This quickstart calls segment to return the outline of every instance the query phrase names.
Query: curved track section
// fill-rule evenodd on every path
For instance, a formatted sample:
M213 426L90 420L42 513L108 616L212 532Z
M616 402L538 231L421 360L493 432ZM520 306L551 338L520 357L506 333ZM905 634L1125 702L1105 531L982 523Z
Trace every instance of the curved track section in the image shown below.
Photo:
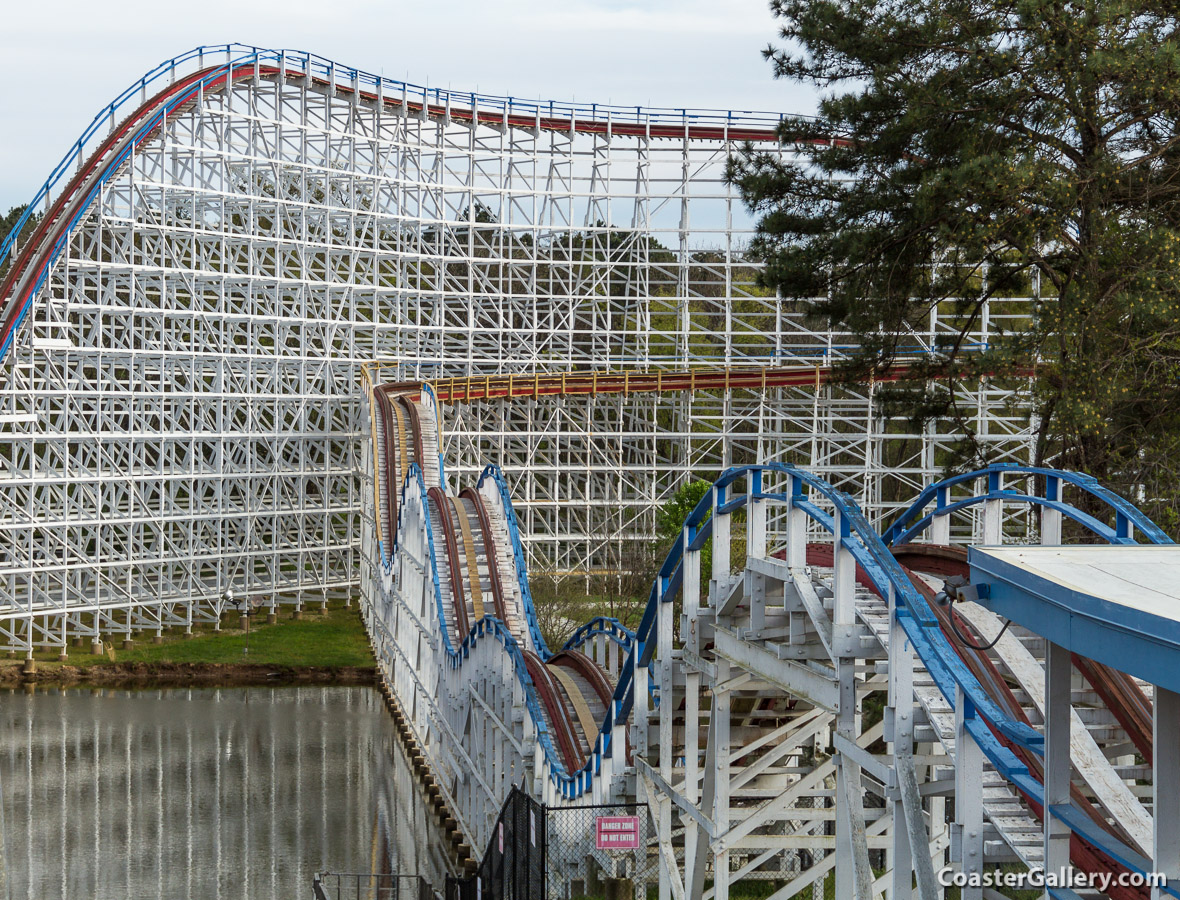
M362 588L371 633L389 677L469 837L483 838L510 783L554 802L638 797L658 820L661 881L697 897L709 871L720 898L730 877L763 877L800 891L835 867L839 896L874 894L870 852L907 834L921 893L929 893L932 860L946 848L944 769L979 771L989 830L979 860L1000 845L1035 863L1034 814L1043 807L1035 635L1007 633L970 606L947 614L931 605L930 574L958 572L953 541L1055 543L1072 528L1117 544L1166 538L1129 504L1075 473L1000 467L933 485L938 435L903 445L889 472L871 386L834 388L827 375L844 337L818 333L756 286L758 262L736 251L751 226L717 180L737 141L753 140L780 154L773 115L564 106L415 88L304 54L233 45L195 50L156 68L99 114L33 202L41 217L23 245L0 244L0 430L0 647L22 650L104 640L221 618L226 590L297 605ZM1148 734L1160 704L1137 681L1082 658L1078 795L1048 811L1070 824L1081 869L1143 871L1146 821L1120 788L1142 787L1145 761L1173 754ZM780 464L724 470L663 563L636 633L601 617L580 627L559 653L545 645L529 590L525 560L543 557L550 571L612 570L608 545L680 485L687 458L703 472L762 455L811 458L825 477ZM999 425L989 455L1019 459L1032 442L1027 417L1005 396L956 385L964 410ZM895 719L859 728L864 696L899 689L912 674L911 743ZM902 486L922 495L887 533L897 556L873 532ZM389 360L392 384L357 393L364 361ZM515 481L523 530L500 469L467 469L492 449ZM723 248L699 252L700 236L723 220ZM927 529L935 549L921 559L904 546ZM937 312L911 352L937 344ZM885 767L870 750L882 738L897 746ZM745 563L729 565L737 536L745 535ZM963 651L967 632L995 651ZM1063 504L1062 490L1082 490L1087 503ZM842 489L869 498L868 519ZM452 410L444 448L441 404ZM581 401L587 415L554 410ZM909 892L909 870L892 887Z
M1097 538L1113 545L1131 545L1139 535L1155 545L1172 544L1170 537L1132 505L1085 474L1042 468L1008 465L959 475L930 486L904 511L886 532L895 558L907 565L913 582L931 600L935 592L925 582L948 577L969 578L966 547L948 545L951 532L969 530L980 544L996 544L1012 530L1010 516L1029 531L1024 541L1052 547L1062 543L1064 522L1083 540ZM1149 765L1153 757L1152 703L1142 682L1123 672L1073 653L1069 660L1095 696L1070 710L1071 757L1081 783L1070 783L1070 858L1076 868L1091 876L1116 879L1108 895L1117 898L1147 897L1146 889L1117 884L1118 879L1150 873L1153 850L1153 817L1127 785L1142 773L1111 748L1131 745ZM1011 628L978 603L930 604L955 652L1000 702L1011 721L1028 723L1046 714L1044 642L1017 627ZM988 723L993 737L1015 752L1037 787L1044 788L1044 770L1038 755L1003 739L994 723ZM1039 818L1044 819L1043 798L1026 786L1019 790ZM919 537L933 537L934 543L913 543ZM994 745L983 749L994 764ZM1077 501L1066 500L1066 490L1074 490ZM1023 516L1030 508L1040 513L1033 518Z
M721 180L728 156L748 140L791 163L795 150L777 140L778 114L564 104L436 90L392 81L308 53L233 44L195 49L159 65L102 109L32 200L29 214L0 247L0 555L0 650L68 652L74 638L90 638L92 648L220 620L228 590L269 608L345 599L361 584L363 456L385 430L407 441L386 453L379 542L392 545L401 489L415 459L432 485L442 468L437 430L414 433L406 406L377 398L379 430L364 417L362 364L382 359L396 368L390 380L438 383L419 403L464 409L465 422L450 429L452 445L487 439L478 452L452 451L452 461L486 458L488 445L519 485L524 555L553 572L618 570L624 535L650 529L655 507L678 487L677 459L715 468L750 451L744 419L760 415L775 434L756 438L780 456L806 445L832 463L830 474L876 497L889 474L874 466L873 390L832 385L824 374L846 349L844 336L817 332L757 285L760 262L743 252L754 223ZM1021 456L1028 429L985 393L960 384L962 404L998 422L997 453ZM590 414L556 415L544 406L564 371L566 397L586 397ZM896 475L914 486L924 482L935 436ZM458 377L483 380L485 403L466 403L445 384ZM505 553L497 560L504 592L522 602ZM691 397L653 416L650 407L672 387ZM933 347L940 325L932 320L929 333L915 335L914 354ZM526 398L512 378L525 370L540 372ZM485 585L465 599L473 620ZM684 370L730 371L721 381ZM478 481L479 469L464 469L463 483ZM493 531L507 527L490 509Z
M444 673L454 673L452 704L462 703L463 691L489 690L483 703L503 703L503 693L515 694L528 715L520 735L507 725L514 717L506 716L502 723L513 734L510 743L521 747L526 735L542 749L547 782L555 796L577 797L587 788L610 742L614 687L611 673L595 660L613 660L614 679L620 668L619 644L629 650L634 635L614 620L602 619L593 633L581 632L570 646L552 654L541 636L523 568L518 528L500 474L490 468L478 484L450 493L437 449L439 434L435 404L427 386L419 384L375 385L370 393L375 446L387 458L374 457L373 509L377 515L375 533L396 536L390 545L378 539L385 579L405 612L437 648ZM460 718L435 727L457 738L468 724ZM487 682L488 668L501 670L504 682ZM406 473L398 490L391 490L388 478ZM438 710L439 720L452 718L456 706ZM415 663L415 681L430 672ZM490 790L484 807L495 809ZM383 633L379 622L373 622L374 633ZM388 414L390 409L402 409L402 416ZM423 741L429 747L429 729Z
M981 811L1011 855L1032 868L1044 863L1037 822L1045 807L1040 687L1044 679L1032 635L1006 637L981 609L947 609L935 602L938 580L961 572L963 551L951 545L899 544L889 550L849 498L801 469L769 465L727 470L693 512L660 570L639 628L631 635L609 620L590 620L558 654L537 639L515 521L502 476L489 466L477 486L452 497L414 470L403 489L403 507L418 494L448 514L430 514L424 537L403 514L386 589L373 596L370 627L394 648L383 656L419 719L448 789L467 800L464 824L478 847L503 795L485 778L475 791L461 773L496 744L516 747L531 790L550 803L623 800L633 777L639 799L648 801L671 854L660 871L681 870L680 886L721 864L721 856L693 851L689 818L677 837L656 796L669 793L690 807L704 798L689 786L711 763L695 750L726 733L734 759L748 753L749 774L726 776L763 799L792 736L810 735L827 720L840 740L863 746L881 731L858 732L837 697L875 684L845 664L876 657L898 666L897 641L912 649L912 703L952 767L973 767L963 747L978 748ZM1150 813L1127 785L1136 768L1108 756L1120 742L1151 748L1141 725L1151 705L1135 680L1079 659L1076 664L1094 687L1093 713L1075 712L1074 754L1080 782L1071 786L1071 862L1084 876L1127 878L1149 872L1153 825ZM950 491L970 478L936 486L900 517L894 533L911 537L922 531L909 521L934 522L980 508L986 534L1003 527L1004 505L1032 504L1051 512L1040 527L1052 535L1056 513L1114 540L1128 541L1130 529L1162 540L1162 533L1131 506L1072 473L1002 467L975 474L990 490L963 498ZM401 609L424 618L431 605L443 623L449 604L473 616L477 592L465 587L448 596L444 577L430 584L407 569L408 560L427 558L433 571L457 571L489 601L460 643L447 631L436 683L419 683L431 674L395 640ZM838 751L837 790L869 837L882 833L937 848L941 839L906 807L921 802L920 770L902 753L890 759L901 793L894 813L869 829L865 799L848 786L875 771L869 758ZM1070 483L1111 506L1111 523L1060 501L1059 486L1052 502L1012 490L1018 476ZM728 562L732 515L745 510L746 573L733 577ZM514 609L491 576L509 558L522 603ZM808 655L821 648L836 666L831 700L816 677L824 670ZM713 549L713 576L707 603L700 592L700 552L709 543ZM767 523L774 509L786 510L779 550L772 552ZM921 892L933 886L933 860L911 859ZM806 814L784 809L801 846L807 846ZM768 821L745 840L781 841L782 828ZM702 734L701 678L714 680L707 725ZM836 872L871 893L866 866ZM764 814L734 793L727 802L759 822ZM794 782L787 795L824 783L814 771ZM1143 896L1138 889L1116 885L1109 894L1119 900ZM1117 717L1103 707L1130 699L1131 711ZM746 855L741 872L778 851ZM493 531L490 508L509 525L505 534ZM923 518L921 508L940 496L939 513ZM515 616L531 624L515 635L507 622ZM831 535L831 544L810 540L814 528ZM805 877L820 878L828 867L812 865ZM869 838L851 856L868 859ZM673 598L680 601L679 622L672 622ZM991 648L971 649L973 641L995 641ZM671 788L683 768L683 792ZM514 768L492 765L490 775Z

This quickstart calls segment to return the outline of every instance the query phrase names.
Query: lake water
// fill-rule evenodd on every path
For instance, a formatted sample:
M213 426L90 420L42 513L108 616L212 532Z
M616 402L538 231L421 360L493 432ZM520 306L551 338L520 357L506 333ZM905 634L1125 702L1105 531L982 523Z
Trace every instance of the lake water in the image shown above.
M3 795L3 851L12 900L165 900L293 900L310 897L314 871L422 873L439 890L445 873L442 837L432 822L378 693L370 687L258 687L144 690L80 689L0 692L0 789Z

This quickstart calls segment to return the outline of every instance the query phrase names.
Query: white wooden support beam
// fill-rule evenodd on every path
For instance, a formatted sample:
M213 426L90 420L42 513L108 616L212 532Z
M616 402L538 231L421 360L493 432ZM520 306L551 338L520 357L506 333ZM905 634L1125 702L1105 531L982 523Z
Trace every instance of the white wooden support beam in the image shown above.
M767 578L747 568L743 576L745 581L743 595L747 599L749 610L749 628L755 633L761 633L766 625L765 613L767 589ZM748 557L749 560L756 557Z
M835 892L837 897L846 897L858 900L871 900L873 879L869 863L865 827L861 766L849 756L837 750L835 757L836 771L836 789ZM838 668L839 707L836 716L836 734L848 742L855 742L857 715L855 669L852 659L839 661Z
M469 693L478 706L482 708L490 720L503 734L511 746L521 755L525 755L525 748L517 741L513 732L492 709L481 696L474 683L468 683Z
M1163 875L1170 886L1180 883L1180 694L1156 685L1153 697L1153 792L1154 850L1153 871ZM1152 900L1160 900L1165 895L1159 886L1152 886Z
M730 786L729 777L731 698L729 691L721 690L714 693L710 721L713 737L713 754L714 802L712 816L714 834L724 834L729 827ZM713 863L715 900L729 900L729 848L723 848L714 854ZM729 680L730 664L720 657L716 664L719 683Z
M685 675L685 697L684 764L685 776L684 793L686 801L694 808L700 805L699 783L699 703L701 674L690 670ZM682 815L685 848L684 865L687 882L695 868L695 862L701 831L687 815Z
M719 626L714 631L715 651L718 658L717 678L719 682L729 679L722 676L721 662L732 663L787 691L829 711L838 710L840 700L836 685L829 676L825 676L811 667L780 658L766 650L762 645L739 640L732 631Z
M889 749L895 759L907 759L912 769L914 721L913 666L913 653L907 637L896 616L896 596L891 586L888 597L890 620L888 709L885 722L890 726L885 735ZM893 846L887 857L887 868L892 871L888 900L912 900L912 875L914 859L906 825L903 801L899 792L889 800L893 822Z
M1062 512L1043 505L1041 509L1041 538L1040 543L1045 546L1057 546L1061 544L1062 520ZM1060 479L1052 476L1046 476L1046 499L1052 501L1060 501L1062 486Z
M848 537L850 533L848 522L837 512L836 519L836 533L834 537L833 604L833 621L838 642L841 628L853 625L855 621L856 561L851 552L843 543L843 539Z
M634 698L632 712L632 745L638 755L646 756L648 751L648 729L650 721L649 669L640 664L641 654L637 645L636 650L631 656Z
M940 545L948 545L950 541L950 515L936 515L932 520L930 528L930 539L933 544ZM936 509L944 508L948 501L948 488L943 487L936 490Z
M1072 664L1069 650L1052 642L1046 641L1045 674L1046 682L1044 779L1045 799L1044 822L1045 872L1057 872L1069 866L1070 829L1066 823L1052 813L1053 806L1070 804L1070 781L1071 771L1070 752Z
M659 709L659 771L664 782L670 784L672 780L673 752L673 722L676 704L672 702L673 694L672 650L673 638L673 604L659 599L657 606L657 659L661 703ZM671 851L672 823L671 799L664 795L652 809L655 815L661 849L659 860L659 900L672 900L673 880L680 887L675 900L683 900L683 887L679 885L680 877Z
M659 894L662 900L685 900L685 891L670 837L666 841L661 833L659 844ZM665 794L656 790L651 780L641 768L637 773L643 801L647 804L650 814L661 822L666 817L671 818L665 811L670 807L671 799Z
M984 501L983 505L982 544L986 546L997 546L1002 543L1002 523L1003 501L998 499ZM1002 474L998 472L989 472L987 476L989 493L993 490L1001 490L1003 486Z
M984 857L983 807L982 803L984 758L981 750L968 728L968 724L977 714L961 687L957 687L955 705L955 834L961 871L968 876L982 874ZM982 886L967 886L962 888L962 900L982 900Z
M673 722L676 704L672 702L674 689L673 682L673 603L660 601L657 608L657 656L656 661L661 701L659 712L659 763L661 776L668 782L672 781L673 749Z
M697 621L700 605L700 577L701 555L700 551L687 550L693 533L686 527L683 533L685 551L683 563L682 596L682 620L679 624L681 631L680 635L681 643L687 648L699 653L699 627Z
M749 480L747 510L747 558L762 558L766 556L767 544L767 502L757 497L762 491L762 471L754 470L747 475Z
M704 883L707 863L709 859L707 844L712 835L712 828L706 829L698 825L694 828L696 853L693 858L685 857L685 871L686 893L690 900L701 900L704 894ZM717 732L715 726L716 716L711 713L708 731L708 738L703 770L703 780L701 797L699 808L707 814L712 822L715 816L716 784L716 758Z
M725 488L715 486L713 490L712 543L712 568L711 577L715 582L725 578L729 575L730 567L730 552L731 518L730 514L718 514L718 507L725 503L726 493Z
M809 517L805 511L795 506L795 500L804 498L805 485L798 477L790 476L790 496L786 517L786 563L789 568L801 568L806 565L807 522Z

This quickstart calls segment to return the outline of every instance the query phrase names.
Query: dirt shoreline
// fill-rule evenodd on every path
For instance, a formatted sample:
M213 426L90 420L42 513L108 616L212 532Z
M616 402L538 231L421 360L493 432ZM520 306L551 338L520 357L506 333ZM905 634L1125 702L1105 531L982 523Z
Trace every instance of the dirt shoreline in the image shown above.
M280 666L260 664L216 663L122 663L92 666L76 666L54 663L38 663L35 672L27 674L22 671L22 662L0 662L0 688L28 685L83 687L95 686L158 687L280 685L358 685L377 684L376 668L363 666L324 667L316 666Z

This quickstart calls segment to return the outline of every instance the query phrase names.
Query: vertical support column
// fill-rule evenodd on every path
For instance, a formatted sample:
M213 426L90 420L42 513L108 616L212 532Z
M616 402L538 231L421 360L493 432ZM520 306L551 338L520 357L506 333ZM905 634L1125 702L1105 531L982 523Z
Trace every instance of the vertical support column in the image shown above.
M699 531L694 527L685 527L683 531L683 540L685 549L683 561L682 596L682 607L681 620L679 624L681 641L683 645L694 652L699 652L698 619L700 607L700 569L701 565L700 550L689 550Z
M853 827L853 814L850 801L850 793L860 790L859 779L859 768L838 752L835 759L836 781L835 896L841 898L856 898L856 862L852 831ZM849 707L855 710L855 684L851 665L841 660L839 671L839 694L840 708L837 714L836 730L841 736L855 740ZM855 784L852 777L855 771L856 775Z
M677 280L677 303L679 314L678 350L680 359L689 360L689 337L691 330L691 313L689 303L689 284L691 257L689 244L690 238L690 214L691 152L686 121L682 151L682 166L679 190L681 197L679 232ZM730 456L731 438L730 419L726 415L722 431L724 466L732 465Z
M785 560L790 571L796 574L801 574L806 562L807 520L807 513L797 505L805 498L805 486L803 480L792 474L790 479L786 512ZM806 624L810 617L806 613L795 611L788 613L789 639L791 644L806 643Z
M755 469L749 475L747 513L747 556L753 558L764 558L766 554L767 538L767 513L766 502L758 497L763 491L763 472Z
M843 540L849 533L847 521L837 509L834 535L833 590L833 641L837 654L837 675L839 690L839 706L836 717L835 730L842 737L855 742L855 674L853 660L844 657L846 627L854 617L855 587L855 560L844 546ZM859 789L859 785L849 785L850 768L843 754L837 753L835 761L836 775L835 896L842 898L853 898L855 889L855 857L850 833L852 826L849 798L850 789Z
M930 526L931 542L937 545L948 545L950 541L950 515L936 515ZM948 487L941 487L936 490L936 510L943 510L948 504Z
M1155 685L1153 704L1153 826L1154 851L1153 870L1166 878L1169 885L1180 883L1180 694ZM1160 886L1152 886L1152 900L1161 900L1164 894Z
M699 776L699 699L701 674L689 669L686 674L684 749L685 769L684 794L687 802L696 808L700 803ZM700 840L708 838L690 816L684 815L682 819L685 831L684 838L685 853L684 858L685 891L687 897L699 897L703 892L703 886L693 882Z
M982 874L984 849L983 830L982 782L984 760L982 752L967 726L976 716L975 708L965 695L961 687L957 687L955 706L955 827L961 871L967 875ZM982 900L982 887L962 887L961 900Z
M684 794L688 802L695 807L700 803L699 778L699 705L701 674L694 669L685 667L684 769L685 773ZM700 653L699 624L700 598L700 551L688 550L696 536L697 528L685 527L683 535L685 549L682 594L682 618L680 624L680 635L682 646L694 653ZM700 840L704 837L696 821L688 815L682 815L682 822L684 829L684 884L687 897L700 896L704 887L693 883Z
M730 547L731 523L729 514L719 514L719 508L725 503L726 495L726 488L715 486L713 490L712 563L711 584L715 584L729 577L730 563Z
M767 546L766 529L767 510L765 501L757 498L762 492L763 474L759 469L748 473L747 527L747 559L765 559ZM753 632L758 633L765 627L765 603L766 593L765 578L747 571L745 575L746 581L746 590L750 611L750 627Z
M833 610L834 637L839 644L839 635L851 635L855 620L856 561L844 541L849 538L850 531L847 519L837 511L836 518L836 534L834 538Z
M1062 514L1060 510L1041 506L1041 529L1040 544L1046 546L1057 546L1061 544ZM1046 499L1050 501L1061 501L1061 480L1052 476L1046 476Z
M659 771L666 784L672 784L673 738L673 717L677 704L673 700L672 656L673 634L673 605L670 597L666 597L667 581L661 576L660 598L657 607L657 643L660 696L659 721ZM659 839L662 846L670 846L672 837L672 820L671 799L666 792L660 791L658 805L659 819L658 823ZM659 900L671 900L671 874L668 870L668 858L666 854L659 853Z
M635 651L631 656L633 671L634 696L633 707L633 729L632 744L637 755L646 757L648 752L648 730L650 713L649 680L649 669L641 665L641 658L643 654L643 647L637 636Z
M833 644L836 651L839 706L836 715L836 733L852 744L857 741L859 716L856 691L855 606L855 584L856 562L846 543L850 536L850 527L847 519L837 508L834 534L833 613ZM872 892L872 873L869 864L864 815L860 764L838 752L835 757L836 777L835 894L841 898L869 898Z
M889 593L890 635L889 646L889 708L892 720L892 734L885 734L891 742L890 750L896 762L894 768L898 772L912 768L914 725L913 654L906 635L897 618L896 595L891 585ZM912 878L914 849L911 845L900 787L890 801L893 845L887 865L892 871L889 900L912 900ZM924 848L918 847L916 852L924 852Z
M1070 774L1071 689L1072 667L1069 649L1046 640L1045 674L1046 678L1044 785L1045 790L1044 833L1045 873L1055 873L1069 866L1070 829L1067 824L1053 814L1053 807L1070 803Z
M716 690L729 680L731 665L719 657L716 662L716 677L711 715L711 729L713 733L714 767L714 801L712 814L714 835L723 836L729 830L729 816L730 796L729 773L731 710L731 692L727 689ZM714 854L714 900L728 900L729 882L729 849L723 849Z
M989 499L984 502L982 543L986 546L996 546L1002 542L1002 500L996 499ZM989 469L987 475L989 494L1002 490L1002 473L994 469Z

